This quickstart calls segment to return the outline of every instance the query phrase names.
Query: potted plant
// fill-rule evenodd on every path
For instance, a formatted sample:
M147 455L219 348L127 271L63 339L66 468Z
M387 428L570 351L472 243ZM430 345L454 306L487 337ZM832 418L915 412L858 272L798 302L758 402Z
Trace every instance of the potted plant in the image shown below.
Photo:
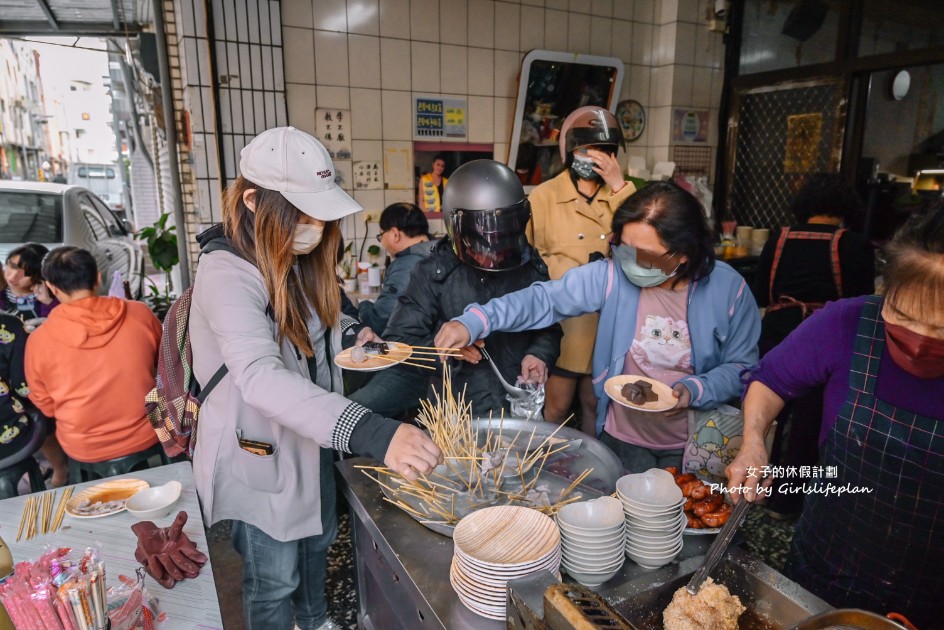
M149 258L156 269L165 273L163 290L152 280L146 277L149 287L149 294L143 298L158 318L162 320L176 297L173 293L172 270L179 262L178 244L176 230L176 226L167 224L170 215L164 212L153 225L144 228L135 234L135 238L146 242Z
M338 263L337 270L339 276L343 282L346 293L353 293L357 290L356 279L357 272L356 265L356 261L353 252L353 241L346 243Z

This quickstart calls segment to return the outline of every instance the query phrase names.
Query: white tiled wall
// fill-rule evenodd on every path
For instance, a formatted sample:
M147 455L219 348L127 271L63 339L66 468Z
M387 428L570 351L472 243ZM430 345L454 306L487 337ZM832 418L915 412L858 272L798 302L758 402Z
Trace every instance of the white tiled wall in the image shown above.
M468 142L494 143L496 159L507 160L521 61L529 49L545 49L618 57L625 63L625 77L620 97L639 100L650 116L645 134L628 148L631 153L645 156L650 161L669 159L672 107L710 108L715 117L720 96L722 48L720 34L708 32L704 17L709 0L285 0L281 1L286 64L285 73L289 123L314 134L316 107L351 107L353 120L354 160L378 159L383 148L412 142L412 97L418 93L453 95L468 99ZM401 190L357 196L372 211L409 196Z
M425 92L467 99L469 142L493 143L497 160L507 159L521 61L528 51L536 48L618 57L626 64L620 99L633 98L645 105L649 119L643 136L628 146L628 153L645 156L650 164L671 156L671 119L673 107L709 108L712 146L718 137L716 116L721 94L723 47L720 34L707 31L707 0L281 0L211 0L216 32L209 34L203 1L174 0L180 19L181 72L194 130L197 182L194 211L201 223L219 218L219 178L232 178L240 147L262 128L287 123L314 134L316 107L352 109L353 160L381 160L384 148L412 147L412 95ZM371 191L357 195L370 211L413 196L409 191ZM215 46L220 102L214 110L207 47ZM222 145L223 165L215 158L217 141ZM213 131L218 118L224 134L219 139Z

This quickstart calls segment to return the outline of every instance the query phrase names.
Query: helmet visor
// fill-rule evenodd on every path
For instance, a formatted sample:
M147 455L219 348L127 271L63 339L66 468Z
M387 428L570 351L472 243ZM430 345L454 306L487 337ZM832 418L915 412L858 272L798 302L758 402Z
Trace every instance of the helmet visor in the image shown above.
M456 209L453 216L454 228L453 248L458 258L463 262L477 268L489 271L498 271L516 268L528 262L530 258L530 250L525 233L526 227L531 215L530 206L527 200L523 200L511 206L489 210L472 210Z
M567 134L566 143L566 150L569 154L577 148L596 145L611 145L616 152L621 143L621 133L618 129L610 127L594 126L592 127L575 127Z

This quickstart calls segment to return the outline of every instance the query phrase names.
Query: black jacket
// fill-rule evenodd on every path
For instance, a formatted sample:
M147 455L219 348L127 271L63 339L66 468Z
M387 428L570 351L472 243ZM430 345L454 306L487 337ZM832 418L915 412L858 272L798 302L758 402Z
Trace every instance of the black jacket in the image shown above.
M530 262L520 268L499 272L482 271L460 262L454 253L450 239L444 238L433 249L430 257L418 263L413 269L407 290L400 297L383 335L384 340L400 341L413 345L432 346L434 336L444 323L462 314L466 306L487 301L527 287L533 283L549 279L547 267L536 250L532 249ZM559 356L562 329L557 324L544 329L515 333L495 332L486 339L486 348L509 383L513 384L519 374L522 359L529 354L541 359L551 369ZM496 414L502 409L508 409L505 392L485 360L476 365L452 360L453 393L457 395L465 388L465 400L473 404L473 414L487 417L489 410ZM433 386L440 386L435 378Z
M27 412L31 405L28 395L24 365L27 334L21 321L12 315L0 314L0 459L6 458L20 451L29 440L31 434L33 420Z

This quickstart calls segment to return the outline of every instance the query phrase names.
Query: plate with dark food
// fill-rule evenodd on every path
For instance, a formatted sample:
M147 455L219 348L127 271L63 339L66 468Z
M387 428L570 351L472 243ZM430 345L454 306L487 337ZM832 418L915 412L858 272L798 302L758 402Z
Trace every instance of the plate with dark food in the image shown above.
M677 402L669 386L654 379L641 376L629 375L619 375L606 380L604 387L607 394L612 400L625 407L646 412L660 412L668 410L675 406Z
M65 512L74 518L95 518L112 515L126 510L126 501L139 492L149 487L148 482L138 479L113 479L77 492L66 504Z
M677 467L668 467L664 469L673 475L676 483L682 491L685 502L683 507L687 520L687 525L684 534L716 534L727 521L733 511L731 505L727 503L726 496L717 489L699 479L692 473L681 473Z
M334 359L335 364L345 370L358 371L376 371L388 368L405 361L412 356L412 348L408 345L388 341L386 342L366 342L361 346L357 346L341 351Z

